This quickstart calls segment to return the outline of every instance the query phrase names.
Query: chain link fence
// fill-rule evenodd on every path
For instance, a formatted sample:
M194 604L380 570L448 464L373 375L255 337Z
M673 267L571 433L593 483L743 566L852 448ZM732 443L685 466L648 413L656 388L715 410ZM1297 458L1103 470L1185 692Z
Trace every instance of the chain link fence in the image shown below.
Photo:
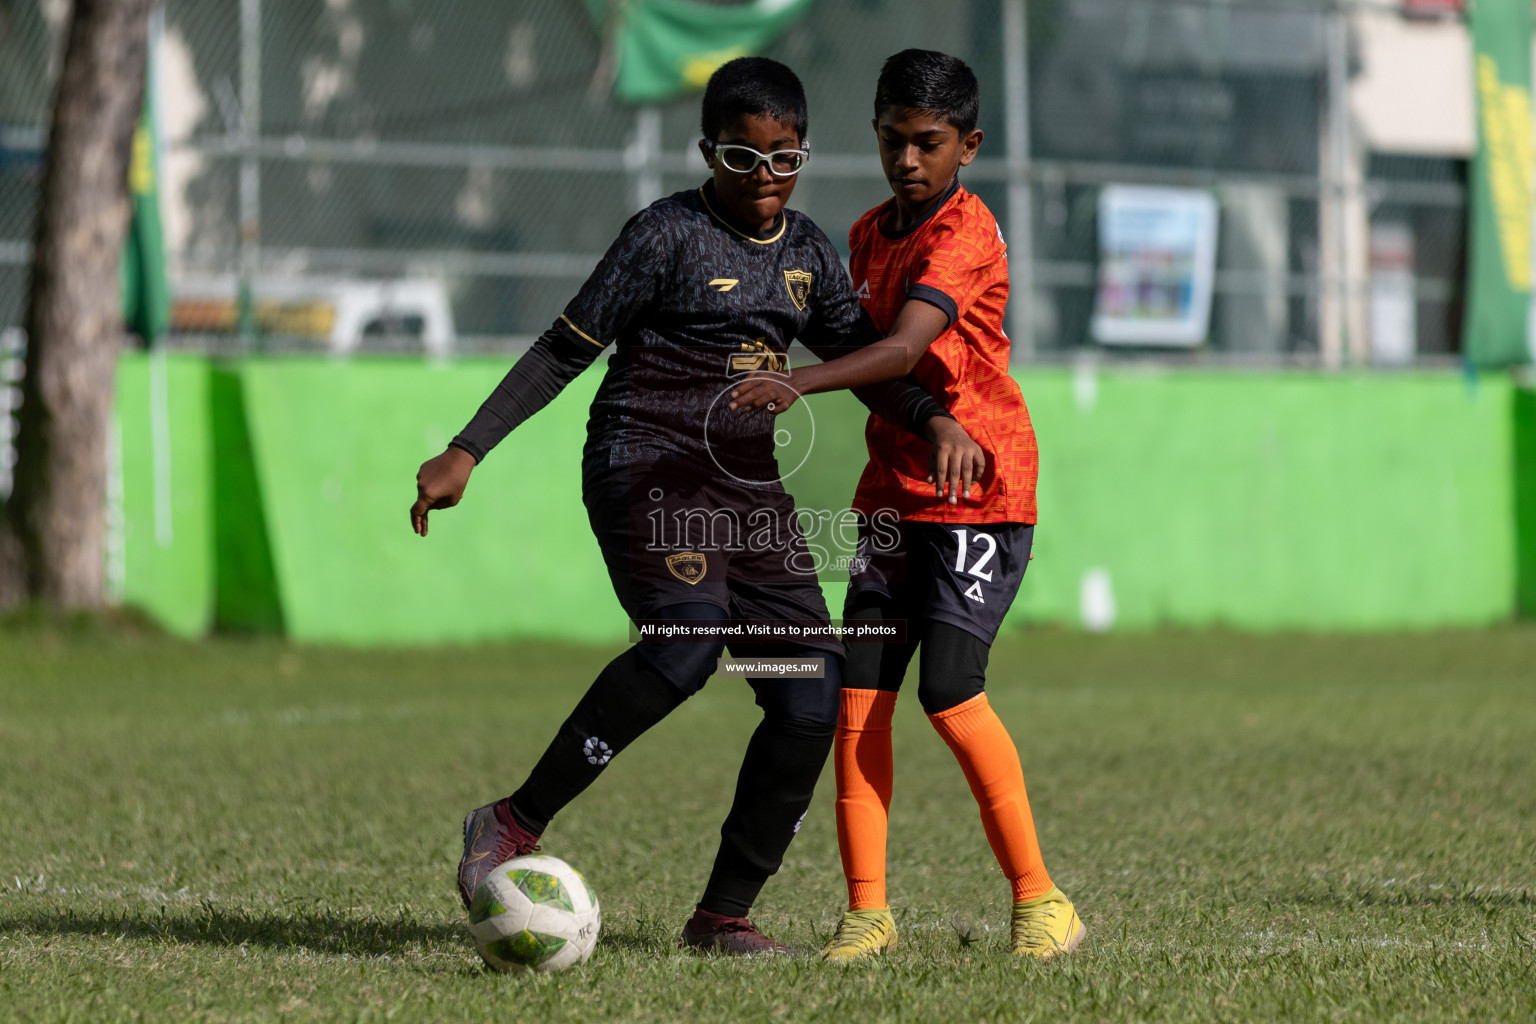
M870 103L884 56L913 44L963 55L982 80L983 153L962 178L994 210L1010 243L1014 290L1011 333L1021 362L1101 352L1093 327L1101 260L1101 196L1111 184L1196 189L1214 195L1219 213L1209 326L1185 359L1263 364L1409 362L1452 358L1458 352L1466 239L1467 125L1393 127L1412 97L1387 102L1406 47L1467 48L1461 19L1417 21L1396 6L1305 0L822 0L768 52L799 71L809 90L814 157L793 198L841 245L854 218L889 196L874 153ZM610 61L582 0L390 0L167 0L157 33L155 93L161 136L161 192L180 341L235 353L253 344L233 333L238 281L252 284L266 346L283 336L333 337L347 302L389 309L392 296L438 297L450 312L455 350L507 349L546 328L626 219L651 199L701 182L696 97L656 107L628 109L609 99ZM58 0L0 0L0 328L20 325L64 4ZM362 348L432 347L430 315L347 319ZM1470 119L1470 57L1463 53L1465 96ZM1162 349L1114 347L1114 353L1166 354Z

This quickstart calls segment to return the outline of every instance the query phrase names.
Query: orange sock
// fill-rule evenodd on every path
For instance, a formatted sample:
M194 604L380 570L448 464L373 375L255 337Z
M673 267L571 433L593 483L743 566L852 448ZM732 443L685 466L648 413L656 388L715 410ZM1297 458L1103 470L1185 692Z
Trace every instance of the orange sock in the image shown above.
M863 688L841 690L841 711L835 737L834 760L837 787L836 818L839 845L848 889L850 911L886 907L886 859L887 819L892 790L891 722L897 693Z
M1053 887L1041 856L1017 750L1006 728L989 705L985 692L959 705L928 717L955 755L978 803L985 833L1002 870L1011 881L1014 902L1044 895Z

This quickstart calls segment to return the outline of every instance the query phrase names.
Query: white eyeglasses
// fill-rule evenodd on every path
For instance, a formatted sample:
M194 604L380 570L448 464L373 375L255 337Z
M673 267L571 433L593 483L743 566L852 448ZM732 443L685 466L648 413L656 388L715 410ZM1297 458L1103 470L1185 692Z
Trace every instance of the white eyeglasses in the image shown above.
M770 153L762 153L749 146L737 144L723 144L705 140L711 154L720 160L724 167L734 173L745 175L754 173L761 164L767 163L770 173L776 177L792 177L801 171L810 157L809 143L805 143L801 149L776 150Z

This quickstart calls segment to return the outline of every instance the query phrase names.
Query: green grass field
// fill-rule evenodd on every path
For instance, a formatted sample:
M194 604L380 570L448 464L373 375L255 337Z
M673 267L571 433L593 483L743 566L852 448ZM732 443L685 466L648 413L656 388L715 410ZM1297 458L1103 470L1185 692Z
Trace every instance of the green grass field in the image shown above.
M162 1020L637 1021L656 1020L1529 1020L1536 1016L1536 629L1373 637L1017 634L997 646L988 690L1019 743L1047 861L1091 928L1079 953L1046 964L1016 962L1006 951L1007 888L987 849L964 779L910 694L898 709L890 877L902 938L898 954L850 969L805 960L733 961L682 955L672 944L702 884L754 710L746 686L720 679L626 753L549 831L544 849L577 864L603 899L605 931L591 964L564 975L523 978L488 974L470 946L452 882L462 813L511 789L609 652L529 646L403 653L297 649L266 641L184 644L150 636L34 624L0 627L0 1020ZM812 948L829 934L842 899L828 772L804 828L754 916L776 938ZM950 923L957 914L992 930L965 946Z

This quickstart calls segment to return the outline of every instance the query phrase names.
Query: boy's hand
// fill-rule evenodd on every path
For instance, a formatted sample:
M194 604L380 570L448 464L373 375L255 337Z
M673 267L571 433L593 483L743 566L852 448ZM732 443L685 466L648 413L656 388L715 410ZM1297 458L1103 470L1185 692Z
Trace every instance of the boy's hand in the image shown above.
M416 477L418 497L411 509L412 529L423 538L428 534L428 510L451 508L461 500L472 470L476 464L475 457L460 447L449 446L445 451L422 464Z
M802 396L782 374L757 373L746 378L735 386L730 393L731 401L728 408L732 410L748 410L766 407L774 415L782 414Z
M973 483L980 480L985 470L986 454L957 421L943 416L935 416L928 421L925 431L933 446L930 458L929 482L935 483L935 497L948 498L949 504L957 504L961 496L969 497Z

